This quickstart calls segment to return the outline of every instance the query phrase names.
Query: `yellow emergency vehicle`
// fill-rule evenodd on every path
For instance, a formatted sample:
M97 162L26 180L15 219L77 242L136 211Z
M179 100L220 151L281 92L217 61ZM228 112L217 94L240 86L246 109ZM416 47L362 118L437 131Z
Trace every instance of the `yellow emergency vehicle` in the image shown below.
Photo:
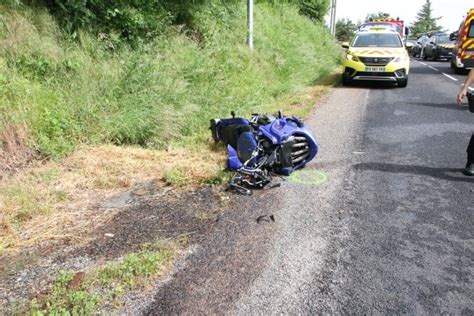
M469 10L466 16L463 20L458 31L450 35L450 39L457 41L453 50L453 56L451 60L451 67L455 73L460 74L467 73L468 69L474 68L474 8Z
M399 32L383 27L369 27L358 30L350 44L342 44L346 50L343 59L343 84L346 85L354 81L383 81L397 83L399 87L406 87L408 82L410 59L400 36Z

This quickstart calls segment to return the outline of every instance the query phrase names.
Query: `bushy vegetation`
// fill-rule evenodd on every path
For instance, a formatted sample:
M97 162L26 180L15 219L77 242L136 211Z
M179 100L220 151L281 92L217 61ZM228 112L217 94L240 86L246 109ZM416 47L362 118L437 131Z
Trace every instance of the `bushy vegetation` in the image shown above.
M163 0L159 1L137 0L107 1L99 0L7 0L10 6L18 6L22 4L46 7L59 21L61 26L74 35L76 30L87 28L90 32L99 30L103 33L116 32L122 37L133 42L139 39L150 38L155 36L165 30L164 26L172 24L183 24L194 27L193 12L213 2L225 7L234 6L241 2L237 0ZM329 8L329 0L259 0L260 3L271 3L277 5L284 3L293 4L299 8L300 13L316 21L322 22Z
M70 24L57 16L72 6L86 1L48 1L52 3L63 3L62 7L45 7L40 0L34 5L26 5L12 0L10 5L0 5L0 135L15 135L4 130L26 129L30 136L29 146L49 157L62 157L81 143L108 143L163 147L171 142L196 141L207 139L209 118L227 115L232 109L244 114L258 111L278 98L318 81L331 72L338 59L337 49L324 27L299 14L300 8L289 3L270 4L265 2L257 3L255 10L255 49L252 53L245 45L246 31L246 6L240 2L218 1L197 2L192 11L179 9L180 2L174 1L176 7L149 7L149 16L145 16L130 5L118 12L100 11L102 15ZM151 1L129 1L137 6ZM105 20L115 21L102 25L98 21ZM90 30L95 20L96 29Z

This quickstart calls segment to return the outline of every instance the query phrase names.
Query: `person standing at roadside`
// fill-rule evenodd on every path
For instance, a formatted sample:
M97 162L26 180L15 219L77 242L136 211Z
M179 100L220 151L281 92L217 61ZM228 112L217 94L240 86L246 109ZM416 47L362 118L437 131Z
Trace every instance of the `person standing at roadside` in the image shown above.
M467 163L463 173L468 176L474 176L474 131L471 136L469 144L467 148ZM466 97L469 87L474 81L474 69L471 69L469 73L463 86L457 96L457 103L459 107L462 103L463 99Z

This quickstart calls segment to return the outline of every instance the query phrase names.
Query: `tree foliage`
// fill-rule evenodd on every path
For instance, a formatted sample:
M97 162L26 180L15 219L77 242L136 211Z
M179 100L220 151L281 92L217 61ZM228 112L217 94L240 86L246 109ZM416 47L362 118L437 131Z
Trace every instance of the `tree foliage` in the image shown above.
M239 0L162 0L158 1L140 0L119 0L115 1L101 0L9 0L20 4L34 6L44 6L57 18L63 29L74 35L78 29L87 29L104 34L113 34L130 41L142 40L154 37L168 28L165 27L172 24L187 25L192 25L192 12L197 10L198 6L205 3L216 2L224 8Z
M118 0L114 1L104 0L5 0L11 5L43 6L47 8L58 20L63 29L73 35L80 29L88 29L106 35L112 34L121 38L131 41L141 40L154 37L165 29L170 24L183 25L193 29L193 13L198 11L200 6L211 3L218 10L224 10L238 2L245 6L245 2L238 0L158 0L153 1L147 0ZM298 6L300 13L315 21L323 21L324 17L328 11L330 0L257 0L257 2L265 2L278 5L284 2Z
M415 20L410 27L411 27L411 34L416 35L423 33L434 31L441 31L442 27L437 24L437 21L442 17L433 17L432 14L431 0L426 0L421 9L418 13Z
M300 9L300 13L307 16L311 19L315 21L323 21L323 20L329 9L330 5L330 0L299 0L298 4Z
M349 19L339 19L336 23L336 39L341 42L350 41L354 35L354 34L357 29L357 25Z
M383 19L385 14L384 12L380 11L376 12L370 13L366 15L366 19L365 19L366 21L372 18L373 19Z

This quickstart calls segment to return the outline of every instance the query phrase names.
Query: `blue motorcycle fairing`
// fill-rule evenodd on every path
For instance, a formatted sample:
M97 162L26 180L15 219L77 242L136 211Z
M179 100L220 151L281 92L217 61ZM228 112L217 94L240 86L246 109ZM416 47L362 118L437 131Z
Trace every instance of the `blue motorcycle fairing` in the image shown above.
M237 154L239 159L247 166L251 166L255 165L256 161L256 157L251 157L257 148L257 142L255 136L252 132L243 132L239 137L237 144Z
M299 119L295 118L284 118L282 119L277 119L271 123L260 127L260 131L276 145L281 143L285 141L297 130L306 130L302 123ZM301 127L297 125L297 124L301 124Z
M275 145L279 145L287 141L293 136L299 137L297 136L305 137L308 143L309 153L307 157L292 167L282 168L280 173L284 175L288 175L295 170L304 167L306 163L313 159L316 155L318 151L318 143L310 131L305 127L299 119L295 118L284 118L275 120L273 123L262 126L259 129L261 133L271 141Z
M274 158L266 160L269 164L260 166L260 168L273 171L273 172L285 175L289 175L295 170L303 167L317 155L318 151L318 144L312 133L306 128L301 120L295 117L283 117L273 120L267 124L258 124L255 115L251 121L243 118L239 118L217 119L211 120L211 128L213 135L215 141L223 141L227 143L228 155L227 161L229 169L238 170L253 169L262 156L258 156L259 155L275 155ZM258 150L258 155L252 158L253 153ZM271 144L275 151L272 152L268 146ZM266 140L261 143L269 145L260 145L259 140Z
M240 160L238 156L237 152L231 145L227 145L228 155L227 164L228 162L228 168L234 170L238 170L242 168L243 167L243 163Z

